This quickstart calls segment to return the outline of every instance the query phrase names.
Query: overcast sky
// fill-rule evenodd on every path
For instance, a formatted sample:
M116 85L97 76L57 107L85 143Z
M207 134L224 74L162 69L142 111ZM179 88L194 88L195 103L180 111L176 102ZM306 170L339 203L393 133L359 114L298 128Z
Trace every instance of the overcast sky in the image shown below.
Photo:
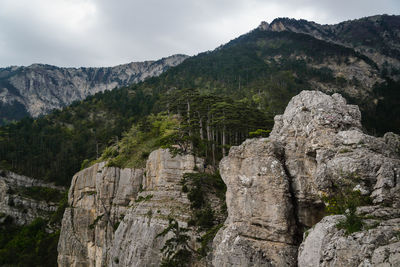
M302 18L324 24L331 24L351 19L378 14L400 14L400 0L237 0L0 0L0 67L15 65L29 65L33 63L44 63L61 66L111 66L136 61L152 60L178 53L190 55L213 49L230 40L257 27L261 21L271 22L276 17Z

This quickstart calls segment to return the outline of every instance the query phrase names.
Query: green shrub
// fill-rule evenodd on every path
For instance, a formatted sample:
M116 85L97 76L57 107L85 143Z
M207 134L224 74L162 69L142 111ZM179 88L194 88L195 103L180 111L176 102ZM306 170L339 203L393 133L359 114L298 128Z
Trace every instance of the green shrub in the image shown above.
M162 237L172 232L172 237L167 240L166 241L161 251L164 255L162 261L161 266L165 267L180 266L189 266L192 258L192 254L193 250L188 243L190 240L190 236L186 233L190 230L179 226L178 222L174 218L169 218L169 223L167 227L160 233L155 238Z
M193 225L197 226L201 229L199 230L204 230L209 229L214 226L214 212L209 205L204 208L199 210L195 210L193 215L193 219L190 221L195 223Z
M354 213L356 212L348 212L350 213L345 213L345 219L342 220L336 225L338 229L344 229L346 234L347 235L351 234L355 232L361 231L363 227L362 217L359 216Z
M223 227L223 223L216 225L210 229L198 240L201 244L201 246L198 250L198 251L202 256L206 256L210 249L210 247L209 247L218 231L219 231L219 229Z
M47 221L41 218L37 218L31 223L24 226L18 226L13 223L12 219L3 221L0 225L0 266L57 266L57 247L59 236L59 231L48 233L47 228Z
M336 184L334 187L336 192L333 196L329 197L324 197L323 199L326 204L325 208L325 212L330 215L335 214L345 214L345 219L341 220L336 226L340 229L344 229L346 234L347 235L362 230L363 226L362 217L356 214L357 207L365 205L370 205L372 202L371 197L362 195L360 191L351 189L354 187L356 181L360 179L359 175L355 173L348 174L344 174L337 182L341 185Z
M271 131L271 130L258 129L255 131L249 132L249 137L253 138L258 137L268 137Z
M31 198L39 201L54 202L59 202L64 196L64 192L61 191L57 189L46 187L37 186L23 187L19 187L15 188L15 193L25 197Z
M82 162L80 170L82 170L90 166L90 160L88 159L86 159Z
M180 123L176 116L168 115L164 113L160 113L156 115L150 115L144 119L139 123L133 125L129 131L123 133L123 138L115 144L113 144L105 149L100 159L104 161L108 161L107 166L137 168L144 167L148 157L152 151L160 147L168 148L173 145L176 140L172 138L176 133Z
M57 209L52 215L50 219L50 223L52 224L56 224L61 225L61 223L65 209L68 207L68 191L66 191L63 196L63 197L59 202Z
M154 196L151 194L147 195L146 197L140 196L135 200L135 202L139 202L151 200L150 199Z
M347 148L342 148L344 149L341 149L337 152L341 154L343 153L347 153L352 152L352 150Z

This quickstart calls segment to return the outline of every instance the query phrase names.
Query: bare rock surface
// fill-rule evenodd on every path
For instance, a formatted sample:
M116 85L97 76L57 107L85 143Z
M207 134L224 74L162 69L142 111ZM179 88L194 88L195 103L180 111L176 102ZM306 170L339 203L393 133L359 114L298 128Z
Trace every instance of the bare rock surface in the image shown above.
M77 173L73 178L69 193L68 200L69 205L64 214L58 247L58 266L106 266L109 258L109 252L114 235L115 230L127 211L130 202L136 197L143 179L144 169L121 169L114 167L106 167L104 162L94 165Z
M337 230L337 224L344 219L344 215L338 215L334 216L327 216L312 229L307 237L300 247L299 252L299 260L298 265L310 267L313 266L400 266L400 240L398 234L400 223L400 218L391 219L382 221L374 228L354 233L350 235L345 235L344 230Z
M213 266L297 266L297 248L301 242L301 233L307 228L314 226L310 233L301 246L298 262L300 266L353 266L375 262L384 264L396 262L399 242L396 232L399 228L400 169L399 136L388 132L382 139L364 134L361 129L361 115L357 106L347 104L344 98L338 94L330 96L318 91L303 91L289 102L284 114L275 117L275 124L269 138L247 140L240 146L231 148L228 156L221 161L220 166L221 175L227 186L227 195L228 219L214 240ZM321 198L333 196L339 186L344 186L344 181L363 194L371 197L373 205L369 209L360 206L358 212L364 216L372 214L380 224L372 223L376 228L355 233L348 238L342 230L338 230L333 220L341 217L326 218L314 227L324 216L324 203ZM387 253L387 258L383 257L381 253Z
M289 180L281 161L283 151L279 145L266 139L255 140L248 140L238 147L234 147L229 151L229 156L224 158L220 164L220 173L227 186L226 201L228 209L228 217L225 223L227 227L219 233L214 242L219 244L214 248L214 266L262 266L266 265L287 266L294 266L297 248L295 242L295 219L293 205L291 198Z
M134 62L111 67L89 68L62 68L54 66L41 64L33 64L27 67L16 67L0 68L0 104L5 106L23 108L28 115L35 117L49 112L53 109L60 108L78 100L82 100L90 95L119 87L125 86L142 81L149 77L158 76L170 67L176 66L185 60L189 56L181 55L175 55L155 61Z
M31 187L42 188L52 188L60 191L60 194L65 191L65 188L56 186L50 183L46 183L29 177L24 176L8 171L0 170L0 221L7 216L10 216L16 224L21 225L28 224L38 217L48 217L52 212L56 211L58 204L57 202L47 201L35 198L26 193Z
M146 176L143 187L143 191L139 194L138 198L122 221L115 234L109 266L159 266L161 262L162 256L161 249L164 245L165 241L171 237L170 235L156 237L169 225L169 217L176 219L181 227L187 227L187 223L190 218L190 203L187 198L186 194L182 193L180 182L184 173L191 173L195 170L202 171L204 163L203 159L195 158L191 155L177 155L173 157L168 150L159 149L152 152L149 156L146 167ZM191 231L187 233L193 238L190 242L193 247L195 246L196 234Z
M192 172L203 169L204 161L189 155L171 155L168 150L160 149L152 152L149 156L146 169L122 169L114 167L106 167L104 162L92 166L77 173L74 177L70 188L68 200L70 207L66 209L63 219L58 249L58 266L159 266L162 256L161 249L167 239L172 236L157 237L168 225L170 216L174 217L182 227L186 227L190 216L190 203L185 194L181 192L181 186L180 182L184 173ZM194 248L196 235L191 232L193 239L191 243Z

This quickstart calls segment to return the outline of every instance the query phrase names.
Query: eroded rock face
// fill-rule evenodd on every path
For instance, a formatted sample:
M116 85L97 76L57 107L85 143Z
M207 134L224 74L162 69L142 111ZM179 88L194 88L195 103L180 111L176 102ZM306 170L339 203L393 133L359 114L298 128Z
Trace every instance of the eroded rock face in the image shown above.
M213 266L296 266L296 247L300 244L299 234L320 221L324 214L324 204L321 197L332 195L343 180L350 181L355 190L371 197L375 206L373 215L379 217L380 223L377 229L382 229L376 236L388 234L387 238L375 243L367 254L356 255L358 246L339 238L341 246L346 253L339 254L337 247L324 247L324 244L330 244L336 240L324 243L320 240L310 241L311 246L304 245L299 257L299 262L305 266L315 266L315 253L328 250L330 254L337 254L341 261L336 261L345 266L361 262L350 258L366 256L371 262L377 248L389 246L385 251L397 251L397 245L392 245L399 240L393 238L395 221L399 218L400 177L399 136L389 132L381 139L364 134L361 129L361 115L357 106L347 105L345 99L337 94L329 96L317 91L303 91L289 102L284 114L275 117L275 124L269 138L248 140L238 147L231 148L229 155L220 162L221 175L227 185L227 196L228 218L225 224L225 228L221 229L214 240ZM357 244L361 244L373 236L363 232L363 237L358 239ZM331 229L336 235L337 227L327 227L335 224L328 220L327 226L318 229ZM326 258L326 265L331 264L333 258ZM322 234L309 235L321 238ZM393 225L390 231L387 225Z
M146 169L146 177L143 188L144 190L139 194L138 199L126 215L116 231L109 263L109 266L159 266L162 258L161 248L164 246L165 241L172 236L156 237L169 225L168 216L175 218L182 227L187 227L187 223L190 218L190 203L186 196L181 190L180 182L184 173L194 172L194 170L202 171L204 162L202 159L196 159L191 155L178 155L174 157L167 150L159 149L151 153L147 162ZM188 233L193 238L192 245L194 248L196 235L193 231Z
M23 225L31 222L38 217L47 217L58 208L58 203L44 200L36 199L27 194L25 190L28 190L33 187L48 188L59 190L61 195L65 188L56 186L53 184L47 183L31 178L13 173L8 171L0 170L0 220L6 216L10 216L16 224Z
M400 240L398 236L400 221L397 213L397 218L381 221L376 227L369 230L354 233L348 236L344 234L344 230L338 230L336 225L345 218L343 215L327 216L312 229L307 237L300 247L299 252L299 266L309 267L320 266L400 266Z
M58 262L59 266L106 266L109 259L109 253L116 228L128 209L129 203L135 199L143 180L144 169L121 169L113 167L105 167L105 163L103 162L94 165L77 173L73 178L69 193L68 200L69 205L64 214L58 247Z
M290 190L289 179L281 162L283 151L280 145L267 139L258 140L248 140L238 147L234 147L229 151L229 156L224 158L220 164L220 172L227 186L226 201L228 209L228 217L225 223L227 227L219 233L215 240L218 245L214 247L214 266L263 266L267 265L286 266L294 266L296 256L295 233L296 229L294 212Z
M60 108L78 100L82 100L88 96L93 94L143 81L147 78L159 75L169 68L178 65L185 60L189 56L181 55L174 55L157 61L134 62L111 67L89 68L62 68L54 66L41 64L33 64L27 67L16 67L0 68L0 104L20 111L34 117L51 112L51 110ZM10 115L5 115L5 118L10 120L19 119Z

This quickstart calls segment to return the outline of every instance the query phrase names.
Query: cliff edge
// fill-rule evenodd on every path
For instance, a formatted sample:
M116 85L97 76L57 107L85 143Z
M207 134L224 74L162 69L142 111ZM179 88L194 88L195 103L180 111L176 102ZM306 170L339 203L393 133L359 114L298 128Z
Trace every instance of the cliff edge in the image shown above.
M393 266L400 263L399 211L400 203L400 137L390 132L380 138L363 134L361 127L361 115L357 106L347 104L344 98L338 94L330 96L318 91L303 91L289 102L284 114L275 117L275 124L269 138L247 140L240 146L231 148L229 155L220 162L221 175L227 186L227 195L228 219L214 240L213 266L368 266L372 263L376 265ZM320 221L326 215L330 214L329 209L334 213L343 213L343 215L329 216ZM352 224L357 221L355 230ZM300 246L300 252L296 249Z

